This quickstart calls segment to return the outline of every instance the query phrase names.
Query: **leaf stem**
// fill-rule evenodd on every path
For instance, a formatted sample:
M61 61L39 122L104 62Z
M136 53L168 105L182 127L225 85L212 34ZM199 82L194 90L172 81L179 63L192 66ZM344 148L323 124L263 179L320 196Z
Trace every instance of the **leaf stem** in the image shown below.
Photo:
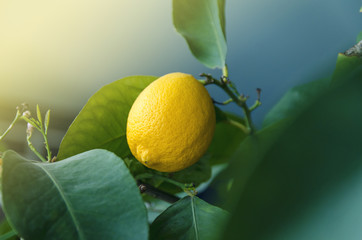
M223 77L228 78L228 68L226 64L225 65L222 70L223 74Z
M249 130L242 124L234 120L230 119L228 119L227 122L232 125L237 127L243 131L244 133L249 134Z
M0 141L7 135L14 126L17 121L18 121L21 116L21 114L19 110L17 110L16 115L12 122L7 129L0 137Z
M237 97L232 91L226 84L225 82L217 80L213 78L213 83L223 89L231 98L239 107L241 107L244 113L245 117L245 121L246 127L251 135L252 131L253 133L253 130L251 118L250 111L247 105L246 104L246 99L241 97Z
M52 157L51 153L47 136L47 132L48 128L47 124L49 124L49 119L46 120L44 124L46 125L44 127L43 125L43 121L41 120L36 120L32 118L29 118L25 116L20 117L29 124L33 126L35 128L42 134L44 141L45 146L47 153L47 161L50 162L52 158ZM39 119L41 119L41 116L40 111L38 105L37 108L37 114ZM29 147L31 146L28 143ZM42 159L44 159L43 157Z
M41 161L45 162L47 161L35 148L32 144L30 140L32 135L33 134L28 134L27 138L27 142L29 147L34 153Z
M219 102L213 99L213 103L216 104L222 105L226 105L232 102L233 102L233 98L232 100L231 98L223 102Z
M46 133L41 134L43 135L45 146L47 153L47 158L48 162L51 162L52 158L52 156L49 145L47 135Z
M245 117L245 123L248 135L249 134L253 134L255 131L254 127L252 123L251 114L251 112L261 104L260 99L260 89L258 89L258 97L257 104L254 104L251 109L247 106L246 101L248 97L242 96L244 95L239 95L236 89L232 83L224 76L220 80L215 79L211 75L203 73L199 76L206 77L206 80L205 85L210 84L214 84L221 88L222 89L228 94L231 99L226 101L229 102L233 101L240 107L241 107L244 113ZM226 64L223 70L223 74L228 74Z

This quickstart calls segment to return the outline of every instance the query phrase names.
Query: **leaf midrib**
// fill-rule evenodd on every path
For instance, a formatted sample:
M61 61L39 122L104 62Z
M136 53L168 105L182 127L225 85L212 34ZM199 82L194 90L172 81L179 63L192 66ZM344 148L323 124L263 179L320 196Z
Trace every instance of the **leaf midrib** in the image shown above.
M193 223L195 224L193 224L195 232L195 239L198 240L199 240L198 229L197 219L196 214L194 201L194 197L190 197L191 199L191 207L192 211Z
M208 4L206 4L207 11L206 11L208 16L210 20L210 23L215 27L212 27L213 33L214 33L217 46L218 51L220 56L221 63L225 64L224 63L223 54L222 48L220 44L220 43L216 29L217 24L215 22L213 16L212 18L212 13L210 8ZM220 22L219 26L221 24ZM221 67L223 67L222 65Z
M82 231L79 227L79 225L80 225L75 216L73 213L73 211L74 211L70 202L63 193L62 188L58 182L57 181L55 177L42 166L41 167L41 163L39 164L34 164L44 171L49 177L50 179L54 184L62 198L63 199L66 206L73 222L76 228L78 235L80 239L86 239L84 238L84 234Z

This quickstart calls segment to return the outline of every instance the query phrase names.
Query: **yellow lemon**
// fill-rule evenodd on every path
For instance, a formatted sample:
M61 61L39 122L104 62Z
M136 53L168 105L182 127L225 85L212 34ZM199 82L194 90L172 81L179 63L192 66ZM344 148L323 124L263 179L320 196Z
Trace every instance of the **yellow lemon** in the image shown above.
M212 139L215 126L215 111L212 100L205 87L195 79L192 75L181 73L170 73L159 78L153 82L141 92L130 110L127 122L127 132L126 132L128 144L132 153L141 163L150 168L163 172L173 172L181 170L188 167L197 162L206 151Z

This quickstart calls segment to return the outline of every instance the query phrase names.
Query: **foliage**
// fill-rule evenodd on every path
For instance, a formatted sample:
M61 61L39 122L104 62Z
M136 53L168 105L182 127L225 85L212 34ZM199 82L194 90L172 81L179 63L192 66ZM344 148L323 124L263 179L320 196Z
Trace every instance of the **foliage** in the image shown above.
M156 78L152 76L134 76L121 79L105 86L92 96L69 128L60 145L58 156L59 160L64 159L79 153L89 150L97 148L105 149L113 152L123 158L131 154L126 141L126 126L128 113L134 101L142 90Z
M219 225L224 225L229 215L226 211L209 204L195 196L187 196L166 209L152 224L150 228L150 239L160 240L173 239L211 239L209 240L218 239L221 234ZM180 219L185 219L181 223Z
M145 167L132 156L126 140L126 124L129 111L133 103L142 90L158 77L151 76L133 76L123 78L103 87L91 97L70 126L60 145L58 156L54 159L46 141L50 118L50 111L43 116L38 105L36 109L36 118L32 118L26 106L18 107L14 121L0 138L0 142L19 120L27 122L27 144L40 160L29 160L10 150L0 154L3 163L1 181L2 207L6 215L0 226L1 239L14 239L18 236L27 239L232 239L359 239L362 233L360 226L362 206L361 182L362 174L360 139L362 132L362 113L360 105L362 101L362 75L361 34L357 37L357 45L337 56L336 67L332 75L291 88L270 111L266 116L262 128L258 131L251 122L251 113L261 105L260 89L254 105L248 106L248 97L240 93L229 78L226 64L225 0L173 0L173 20L175 28L185 39L193 55L208 68L222 68L221 78L216 78L207 74L201 74L205 79L199 81L205 85L213 84L222 89L231 99L216 104L225 105L231 103L238 105L243 115L224 112L221 107L216 107L216 125L214 137L205 155L195 164L184 170L173 173L163 173ZM47 155L46 159L33 147L31 136L36 129L43 135Z
M219 68L223 68L225 64L226 53L227 49L226 43L225 30L224 0L200 0L196 1L192 0L173 0L173 19L176 30L185 38L193 55L202 63L206 66L212 68L218 67Z
M11 151L6 152L4 156L3 183L3 198L4 210L10 223L21 237L27 239L99 239L103 238L112 239L148 239L148 228L146 212L137 187L126 166L117 156L105 150L92 150L74 156L56 163L41 163L28 160Z

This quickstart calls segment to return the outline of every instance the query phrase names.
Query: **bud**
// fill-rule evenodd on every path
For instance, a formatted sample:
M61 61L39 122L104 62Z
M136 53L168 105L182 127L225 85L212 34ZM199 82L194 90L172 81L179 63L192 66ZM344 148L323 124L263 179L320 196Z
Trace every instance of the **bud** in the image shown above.
M22 116L28 118L32 117L31 116L31 115L30 111L27 110L23 112Z

